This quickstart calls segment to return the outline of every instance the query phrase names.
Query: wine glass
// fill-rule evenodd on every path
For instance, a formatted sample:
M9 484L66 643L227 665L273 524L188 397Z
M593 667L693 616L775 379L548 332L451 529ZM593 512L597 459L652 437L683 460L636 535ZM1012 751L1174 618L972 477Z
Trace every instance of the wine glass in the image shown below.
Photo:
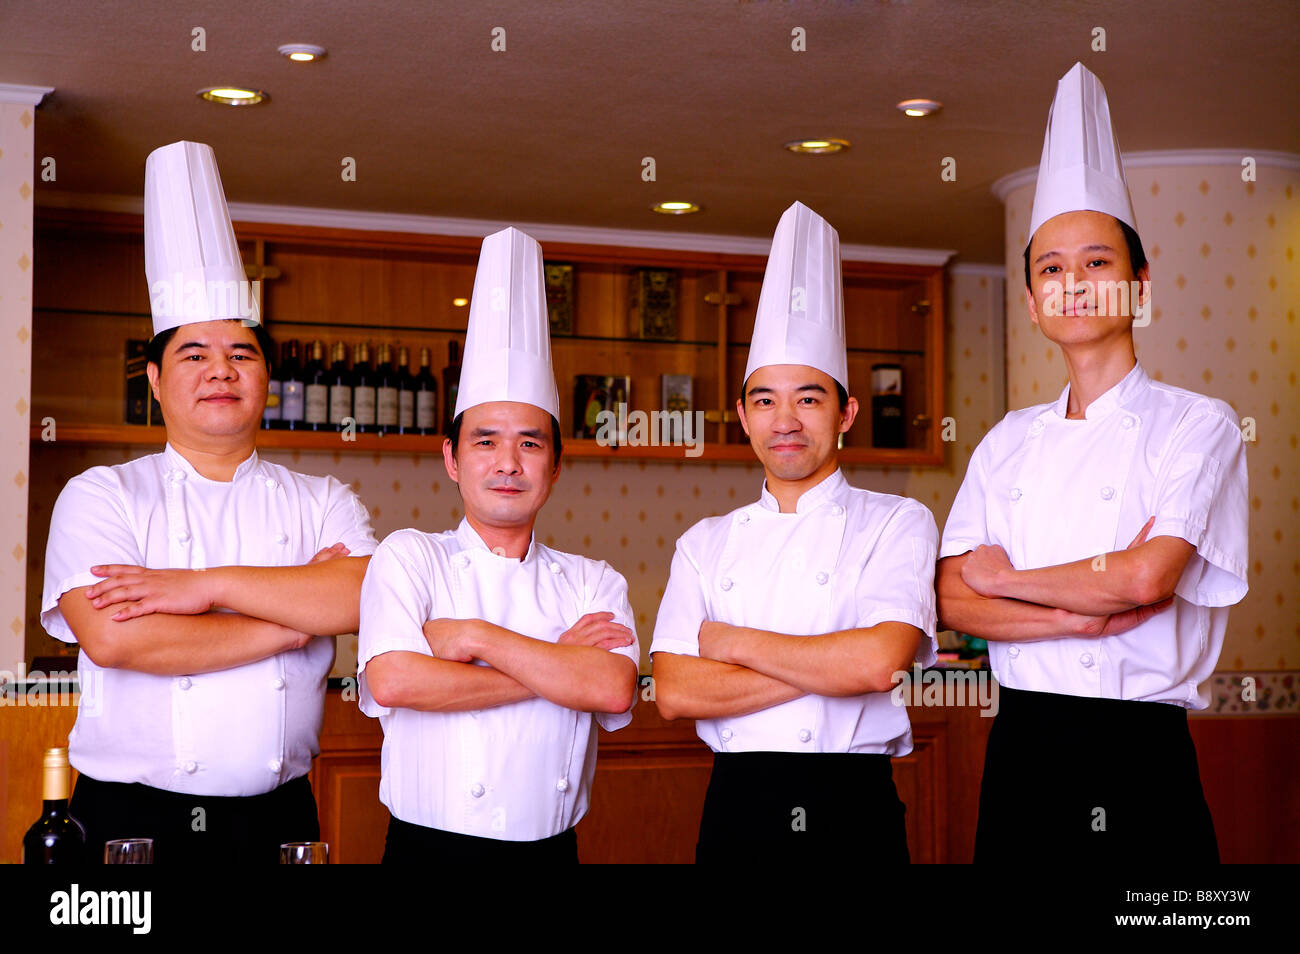
M104 864L153 864L153 838L125 838L106 841L104 848Z
M328 864L328 844L324 842L296 842L281 844L280 849L280 863L285 864Z

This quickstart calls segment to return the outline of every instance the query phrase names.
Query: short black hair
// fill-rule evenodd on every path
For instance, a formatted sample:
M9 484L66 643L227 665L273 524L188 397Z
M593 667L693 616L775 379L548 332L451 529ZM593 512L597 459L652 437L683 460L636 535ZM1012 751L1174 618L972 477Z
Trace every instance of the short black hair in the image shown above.
M163 331L153 336L148 343L146 352L147 362L157 365L161 374L162 360L168 345L182 326L177 326ZM271 365L275 345L273 339L263 325L259 323L251 326L269 373ZM235 321L242 321L242 319L229 319Z
M846 407L849 396L845 387L837 381L835 381L836 392L839 404L839 410L843 411ZM742 390L740 396L740 404L745 405L747 379L742 386Z
M1140 238L1135 230L1123 221L1116 219L1122 230L1127 246L1133 273L1135 277L1141 269L1147 265L1148 261ZM1026 246L1024 252L1024 267L1026 288L1031 288L1031 271L1030 252L1033 237Z
M550 416L552 426L553 462L553 470L559 466L563 450L561 429L558 421L554 416ZM451 442L453 458L457 459L459 437L462 426L464 411L460 414L456 415L452 422L446 437Z

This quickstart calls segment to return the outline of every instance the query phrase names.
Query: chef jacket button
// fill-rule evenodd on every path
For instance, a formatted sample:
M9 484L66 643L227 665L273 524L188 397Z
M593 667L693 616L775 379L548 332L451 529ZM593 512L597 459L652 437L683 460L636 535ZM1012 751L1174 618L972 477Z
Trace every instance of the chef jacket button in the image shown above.
M282 770L282 762L278 759L273 759L268 763L268 767L271 772L278 773Z
M191 536L188 531L181 531L177 536L177 540L182 543L186 543L190 541Z
M562 569L558 562L551 562L549 565L549 569L551 573L557 575L561 573Z
M1093 665L1094 660L1092 654L1084 652L1080 657L1079 660L1082 665L1089 668Z
M1132 416L1124 416L1121 421L1121 426L1125 429L1130 429L1135 425L1136 421Z
M173 471L171 475L174 480L178 482L184 481L186 479L186 475L184 471L176 470L178 471Z
M566 778L562 778L557 781L556 786L557 791L562 793L567 791L569 788L569 783Z
M1013 646L1009 648L1008 652L1011 657L1017 657L1020 653L1019 647Z
M276 542L282 545L287 544L288 540L288 535L285 533L280 533L276 538Z
M1020 499L1022 495L1021 489L1017 487L1012 487L1009 494L1011 500L1016 501Z
M192 680L188 677L181 677L178 681L179 688L183 690L188 690L192 685Z
M277 690L282 690L285 686L285 679L278 677L272 681L272 687Z
M183 766L183 770L188 774L194 774L197 769L197 763L193 761L186 761Z
M844 513L844 509L840 504L836 504L831 507L831 513L836 516L842 515Z
M743 525L749 522L750 518L748 513L741 513L738 518L738 522Z
M1115 491L1113 487L1107 486L1101 489L1100 496L1105 500L1110 500L1115 496Z
M481 798L485 793L485 787L480 783L475 783L471 789L471 793L474 798Z
M829 577L827 573L823 571L816 574L816 579L817 583L821 585L825 585L828 581Z
M733 736L732 730L728 728L724 728L720 734L723 741L729 741Z
M269 489L274 490L277 485L275 480L269 477L265 479L265 486Z
M720 582L721 589L725 591L729 591L733 585L733 581L729 578L723 578Z
M1030 433L1035 435L1041 432L1044 426L1042 420L1036 420L1031 424Z
M456 561L458 566L462 568L468 567L470 563L470 558L468 554L463 553L458 555Z
M798 734L799 741L806 743L810 741L812 737L811 731L806 729L801 729Z

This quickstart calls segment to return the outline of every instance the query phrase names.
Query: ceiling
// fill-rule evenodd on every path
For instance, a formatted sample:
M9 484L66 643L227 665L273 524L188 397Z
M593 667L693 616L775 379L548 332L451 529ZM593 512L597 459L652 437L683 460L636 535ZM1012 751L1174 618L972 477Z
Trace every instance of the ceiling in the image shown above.
M170 0L7 0L0 8L0 82L56 87L37 112L36 155L56 157L57 180L38 189L89 195L140 195L146 153L170 140L193 139L214 145L229 201L626 229L768 237L783 209L797 198L826 216L847 243L954 249L963 261L997 263L1003 259L1002 209L989 187L1001 176L1036 164L1055 81L1079 59L1107 84L1114 123L1123 151L1218 148L1300 152L1300 23L1293 0L1146 0L1142 3L913 0L808 3L678 0L599 2L396 3L390 0L199 4ZM265 105L235 109L202 102L194 91L224 82L259 87L271 94ZM847 138L852 150L830 157L792 156L780 144L809 135ZM292 64L275 50L286 42L316 42L330 51L318 64ZM930 120L908 120L893 105L910 96L939 99L945 109ZM688 198L705 206L699 215L668 218L647 211L652 201ZM940 181L942 158L956 159L956 182ZM806 29L806 53L790 50L793 27ZM491 30L505 27L506 52L491 51ZM656 159L656 182L641 181L642 158ZM342 157L356 159L356 182L341 179ZM1106 52L1091 51L1094 27L1106 30ZM190 49L195 26L205 30L205 52Z

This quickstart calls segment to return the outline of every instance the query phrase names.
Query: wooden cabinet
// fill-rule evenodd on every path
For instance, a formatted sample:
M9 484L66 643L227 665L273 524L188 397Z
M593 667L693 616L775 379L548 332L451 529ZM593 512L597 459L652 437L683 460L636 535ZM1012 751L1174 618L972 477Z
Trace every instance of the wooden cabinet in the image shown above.
M551 336L568 456L619 459L754 460L734 415L766 262L761 256L545 243L546 260L574 265L574 334ZM480 238L236 223L246 265L262 282L263 318L276 340L343 342L399 343L410 348L413 365L422 346L431 349L433 374L441 376L451 341L463 341L469 308L452 302L471 298ZM140 216L41 209L36 220L33 352L33 442L40 441L45 418L55 419L59 441L160 446L162 429L123 425L125 341L150 336L149 297L143 266L142 226ZM850 382L863 408L842 452L844 464L941 465L944 276L942 267L843 262ZM700 456L684 457L682 447L600 445L594 440L571 440L575 376L585 374L630 376L629 412L660 410L662 374L687 374L693 378L694 408L709 415ZM670 268L678 274L676 336L670 341L643 340L629 334L632 276L640 267ZM902 366L906 447L872 447L870 369L878 362ZM438 437L361 435L346 443L335 433L267 431L258 441L262 446L441 453Z

